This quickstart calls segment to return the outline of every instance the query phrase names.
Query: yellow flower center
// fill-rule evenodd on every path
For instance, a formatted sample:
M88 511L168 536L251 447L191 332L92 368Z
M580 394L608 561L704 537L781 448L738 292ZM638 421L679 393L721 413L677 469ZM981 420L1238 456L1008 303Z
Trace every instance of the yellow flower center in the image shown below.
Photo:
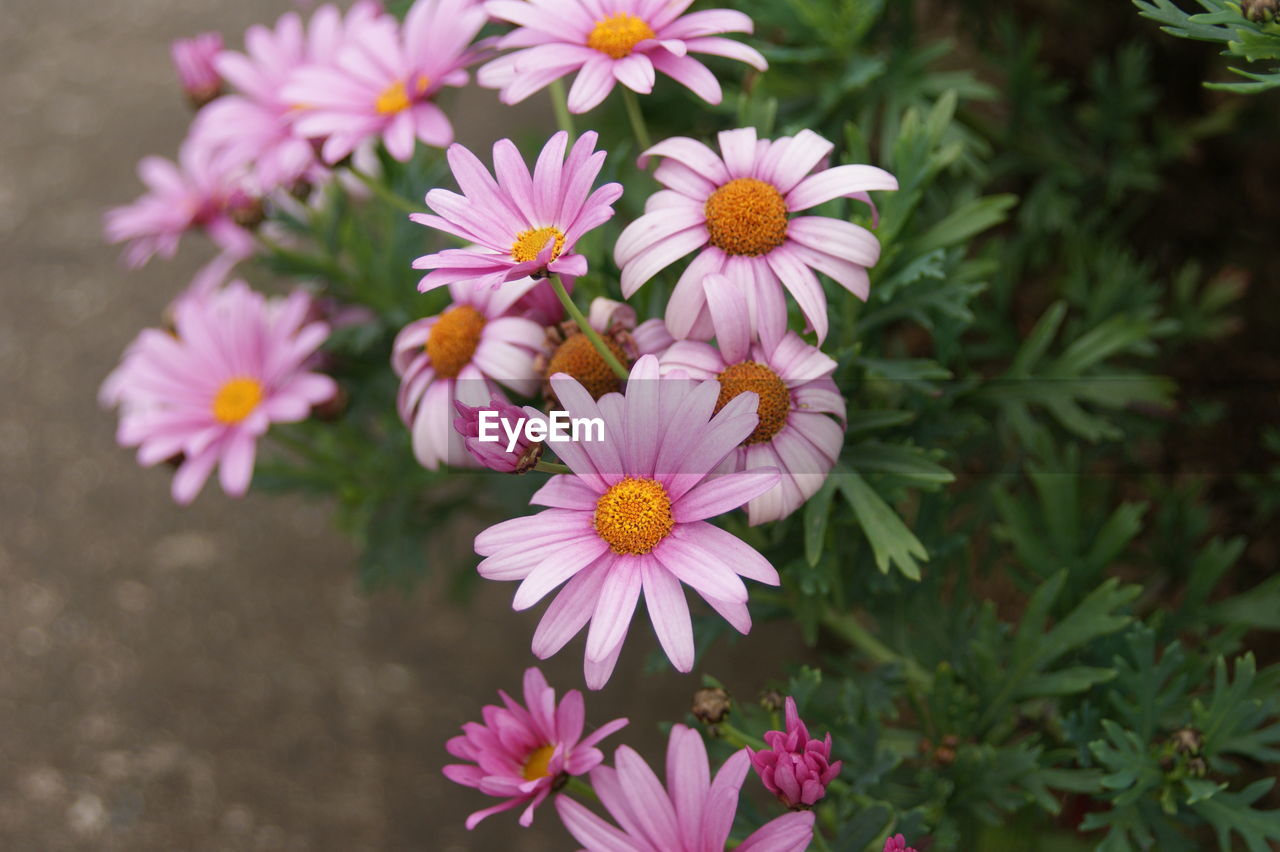
M525 263L535 260L553 236L555 241L550 260L555 261L564 249L565 235L557 228L553 226L548 226L520 232L511 248L511 258L518 263Z
M636 555L649 553L670 533L674 525L670 499L663 485L653 479L627 477L613 486L599 498L595 512L594 523L597 532L611 547L614 553Z
M784 426L791 407L790 394L785 384L769 367L754 361L747 361L727 367L718 377L721 387L715 410L717 414L731 399L746 391L755 392L759 398L758 416L759 423L756 429L743 441L744 445L763 443L772 439Z
M445 311L432 327L425 348L437 375L446 378L454 378L471 360L480 341L481 334L486 322L485 317L475 308L464 304Z
M737 178L723 185L710 196L705 205L706 224L711 244L732 255L758 256L766 254L784 243L787 236L787 206L781 193L771 184L752 178Z
M635 45L642 41L655 38L655 32L645 21L638 17L625 12L620 12L597 21L587 40L587 46L605 54L614 59L621 59L631 54Z
M557 347L548 362L546 377L565 372L574 378L597 400L605 394L621 390L621 381L584 334L578 332L573 334ZM608 337L604 337L605 344L622 364L629 365L629 359L620 344Z
M397 80L384 90L377 98L375 102L375 108L378 113L384 115L392 115L410 108L416 98L421 97L426 91L429 85L429 78L424 75L418 75L414 81L414 87L412 95L408 89L405 81Z
M555 750L554 746L549 744L540 747L532 752L528 757L523 767L523 776L526 781L533 781L545 777L549 774L549 764Z
M225 382L214 397L212 408L215 419L224 424L233 424L242 421L256 408L263 398L263 389L261 383L255 379L246 377L237 377Z

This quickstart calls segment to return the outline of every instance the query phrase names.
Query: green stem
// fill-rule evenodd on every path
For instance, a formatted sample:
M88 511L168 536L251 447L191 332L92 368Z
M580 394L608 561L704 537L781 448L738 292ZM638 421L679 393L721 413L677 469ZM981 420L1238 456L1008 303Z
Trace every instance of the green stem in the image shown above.
M920 688L927 689L931 686L932 678L918 663L895 652L877 639L851 614L838 614L827 609L822 616L822 624L852 645L860 650L878 664L895 664L901 667L908 681Z
M555 292L565 309L574 320L610 368L619 378L625 382L629 376L629 372L608 347L598 333L590 325L586 318L570 297L557 273L549 273L549 280Z
M752 736L741 731L725 720L716 724L720 736L731 744L739 748L748 747L756 751L765 750L767 746L763 740Z
M624 86L620 86L626 111L636 140L641 152L648 150L652 145L646 122L638 99L634 92Z
M397 193L376 178L361 171L352 166L348 166L348 171L376 195L380 199L389 205L408 213L419 213L424 211L424 205L413 201Z
M553 462L539 461L533 469L534 471L553 474L569 474L573 472L568 466Z
M579 799L585 799L588 801L596 801L598 797L593 788L587 783L577 777L571 776L565 786L565 793Z
M813 836L813 849L817 852L831 852L831 848L822 833L815 821Z
M563 79L556 79L550 84L549 91L558 127L569 135L569 143L572 144L576 137L576 131L573 118L567 107L567 97Z

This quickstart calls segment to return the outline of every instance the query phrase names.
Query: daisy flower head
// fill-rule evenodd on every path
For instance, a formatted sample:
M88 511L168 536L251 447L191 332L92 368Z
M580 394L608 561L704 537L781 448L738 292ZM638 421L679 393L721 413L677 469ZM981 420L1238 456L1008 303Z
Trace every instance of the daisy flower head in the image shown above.
M179 456L183 457L172 482L172 499L186 505L197 496L216 464L225 493L242 497L252 478L257 441L272 424L306 420L313 407L334 397L338 387L330 377L306 370L306 363L330 334L326 324L306 321L312 297L299 289L285 299L269 300L238 280L199 298L183 298L172 308L173 332L145 329L128 349L120 367L104 382L101 399L120 408L118 440L122 446L138 447L138 461L146 467Z
M719 133L720 155L696 140L679 136L651 147L642 157L659 156L664 159L653 175L665 187L646 201L646 213L622 231L614 250L626 299L659 272L693 251L699 252L681 276L668 303L664 318L674 338L710 336L704 280L709 274L722 273L746 294L752 325L766 344L780 339L788 321L783 291L790 292L821 343L828 329L825 294L815 272L822 272L865 301L869 288L867 269L879 260L878 239L858 225L828 217L793 215L842 196L870 202L868 190L896 190L898 181L884 170L863 164L820 168L835 146L810 130L772 140L758 140L753 127Z
M433 147L445 147L453 141L453 126L433 99L443 88L465 86L470 76L465 69L480 57L471 43L488 19L478 0L416 0L401 25L388 15L351 31L331 61L322 61L300 69L282 90L285 101L303 106L295 118L295 131L308 138L323 138L322 159L331 164L343 159L367 139L380 136L390 156L405 162L412 156L416 140Z
M462 194L436 188L426 193L426 205L438 215L414 214L410 218L422 225L456 236L476 245L460 249L449 249L415 259L413 267L430 271L418 285L421 292L460 280L475 279L491 287L528 277L555 274L576 278L587 272L587 258L573 252L579 238L607 221L615 214L612 205L624 191L618 182L591 189L604 163L607 152L595 150L596 132L583 133L566 155L569 135L562 131L552 136L543 148L531 174L514 143L506 138L493 145L494 178L475 155L459 144L449 147L447 158Z
M657 72L666 74L712 105L721 103L721 86L709 69L690 54L718 55L741 61L761 71L768 69L766 60L756 49L719 35L733 32L752 33L754 23L742 12L719 9L683 14L693 0L490 0L484 6L491 16L519 27L499 40L497 47L518 49L487 64L476 75L481 86L499 89L502 102L516 104L563 76L578 72L566 99L569 111L582 114L602 103L617 82L642 95L652 92Z
M694 661L692 626L682 584L690 586L742 634L751 628L744 577L773 586L780 582L775 568L749 545L706 520L738 507L776 485L777 470L764 469L708 476L757 426L755 394L743 393L715 412L720 389L718 383L659 378L657 358L643 355L631 370L625 394L608 393L597 402L581 384L563 373L551 377L554 393L571 419L603 424L579 442L557 441L551 446L573 473L552 477L530 500L548 508L538 514L504 521L478 534L475 543L481 577L520 582L512 604L515 610L527 610L563 584L535 631L531 650L540 660L555 654L590 622L585 651L585 680L590 689L601 689L612 673L641 593L660 644L678 671L690 672Z
M467 763L446 765L442 771L452 781L504 799L500 804L472 813L465 822L468 831L490 815L525 805L518 822L527 828L532 822L535 809L570 777L584 775L604 761L597 744L629 723L625 718L613 719L584 737L584 698L578 690L569 690L557 705L555 692L537 667L530 667L524 674L524 702L523 706L502 691L498 692L504 706L487 705L483 709L484 723L472 722L463 726L463 734L448 740L446 751Z
M736 814L740 791L750 767L747 752L743 749L729 757L712 778L706 748L699 733L679 723L671 728L666 757L666 787L639 754L627 746L620 746L615 753L615 767L600 766L590 772L590 781L604 808L616 820L616 827L564 794L556 797L556 808L566 829L589 852L724 852ZM771 820L733 848L738 852L805 852L813 838L815 818L812 811L792 812Z
M505 400L500 384L523 396L532 396L538 388L538 377L533 365L535 355L543 346L544 330L540 324L516 314L512 306L531 288L540 282L530 281L498 289L464 280L449 285L453 303L442 313L410 323L398 334L393 347L392 364L401 381L397 401L400 418L411 429L414 454L425 468L436 471L441 463L467 467L478 466L453 424L457 400L469 406L484 406L496 396Z
M199 135L192 133L181 146L177 163L158 156L145 157L138 165L138 175L149 190L134 202L108 211L103 222L106 239L113 243L127 243L123 256L124 262L131 268L143 267L155 254L169 259L175 254L183 235L192 230L201 229L228 255L242 259L253 254L254 237L243 225L261 219L261 201L247 189L238 172L230 169L217 157L215 148Z
M212 101L220 95L222 90L222 80L215 66L215 58L223 50L224 44L221 34L214 32L205 32L190 38L178 39L172 42L170 49L171 57L181 85L191 104L197 109Z
M770 466L783 472L777 486L746 504L751 525L779 520L791 514L817 492L841 454L845 431L846 405L832 376L838 364L793 331L786 331L778 342L768 346L752 339L747 299L738 287L722 275L712 275L703 284L718 346L691 340L674 341L661 355L662 374L680 373L695 379L715 379L721 384L719 407L748 390L759 396L759 425L734 451L725 465L736 471Z
M215 60L217 69L236 91L214 102L199 113L196 119L200 134L214 144L231 165L249 168L258 186L263 192L279 187L290 188L310 172L323 173L311 141L295 131L293 121L306 107L284 98L284 90L298 70L309 65L333 62L345 43L366 29L389 26L390 20L376 3L363 1L355 3L345 16L334 4L318 7L306 24L296 11L281 16L273 28L256 24L246 32L244 52L222 51Z

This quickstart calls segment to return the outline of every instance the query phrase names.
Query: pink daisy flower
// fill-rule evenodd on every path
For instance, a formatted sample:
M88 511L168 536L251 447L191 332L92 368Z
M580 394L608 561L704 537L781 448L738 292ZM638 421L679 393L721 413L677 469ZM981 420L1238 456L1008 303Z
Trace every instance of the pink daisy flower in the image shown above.
M378 26L377 21L391 22L374 2L357 2L344 17L335 5L320 6L306 25L295 11L281 16L273 29L256 24L245 33L245 53L225 51L216 58L217 69L239 92L213 102L197 116L198 133L218 147L233 165L250 167L258 187L264 191L279 187L290 187L319 165L312 143L293 129L293 118L300 112L299 105L284 98L283 91L297 70L309 64L331 62L351 35Z
M604 761L597 744L629 723L625 718L614 719L583 738L585 713L583 695L575 689L567 692L557 707L555 693L537 667L530 667L524 674L524 706L515 701L502 691L498 692L505 706L486 705L483 709L484 723L466 723L463 735L451 738L445 746L450 754L469 763L445 765L443 772L452 781L506 800L497 805L471 814L465 824L469 831L489 815L526 805L518 823L526 827L532 823L535 809L570 777L586 774Z
M484 7L492 16L520 27L498 40L498 48L521 48L486 65L477 74L481 86L500 89L500 98L507 104L518 103L566 74L578 72L567 98L569 111L582 114L602 103L617 82L640 94L651 93L659 70L713 105L721 103L721 85L707 67L688 54L718 55L741 61L763 72L768 67L765 59L755 48L717 36L726 32L752 33L753 21L741 12L719 9L683 14L693 0L489 0Z
M539 277L549 273L577 277L587 272L587 258L573 252L578 239L614 216L612 205L624 191L618 182L590 190L605 161L606 151L595 151L596 132L588 132L579 137L565 159L569 135L562 131L552 136L541 151L532 176L514 143L505 138L492 147L496 182L476 156L459 144L449 147L447 158L463 195L436 188L426 194L426 204L438 215L414 214L412 220L478 245L470 248L450 249L416 259L413 268L431 270L418 285L421 292L467 278L493 286L531 276Z
M564 583L538 625L531 649L542 660L557 652L590 621L585 654L585 680L590 689L601 689L612 673L642 591L659 642L677 670L689 672L695 662L692 628L682 583L690 586L739 631L748 632L751 623L743 577L774 586L780 582L776 570L749 545L705 520L738 507L777 484L777 471L761 470L710 477L709 473L756 428L755 395L738 395L713 416L720 389L718 383L659 379L657 358L642 355L631 371L625 394L609 393L596 402L582 385L562 373L551 378L552 388L569 417L603 421L603 434L581 442L554 442L551 446L574 473L552 477L530 500L549 508L536 515L504 521L477 535L475 549L484 558L477 570L489 580L521 581L512 608L524 611Z
M624 296L628 298L657 273L691 252L699 251L678 281L666 308L666 324L675 338L710 336L703 281L710 274L723 273L747 294L752 325L766 344L779 340L788 323L783 288L793 296L821 343L828 329L825 294L814 271L826 274L864 301L869 289L867 271L879 258L879 243L869 230L831 217L793 215L841 196L871 202L866 191L897 189L897 179L881 169L864 165L844 165L814 171L833 150L833 145L810 130L774 140L758 140L752 127L719 133L720 155L693 139L678 137L665 140L646 151L640 162L655 154L664 158L654 177L667 188L648 198L645 214L625 229L614 248Z
M733 453L725 466L734 471L770 466L783 472L777 486L747 503L750 524L754 525L787 517L817 492L838 459L843 446L846 404L831 376L838 364L791 330L772 346L752 342L749 312L744 294L725 277L717 274L703 282L718 346L690 340L676 341L661 356L662 374L680 373L694 379L716 379L721 385L720 405L748 390L758 395L760 424Z
M203 297L183 299L172 307L174 332L145 329L128 349L120 367L104 383L101 399L120 406L119 444L138 447L138 462L147 467L181 455L183 459L172 481L173 500L186 505L196 497L216 464L225 493L240 497L248 490L254 465L256 444L271 424L304 421L313 406L333 398L338 388L330 377L306 371L305 363L328 338L329 330L324 323L305 323L312 298L300 290L285 299L270 301L239 280Z
M449 286L454 302L441 314L409 323L398 335L393 346L392 364L401 381L397 405L402 420L411 429L414 454L427 469L436 470L442 463L473 468L478 465L466 449L463 437L453 428L456 400L471 406L484 406L496 395L504 400L499 383L523 396L533 396L539 384L533 362L545 339L542 325L516 314L512 307L530 289L540 282L531 281L498 289L471 282L455 282Z
M149 191L133 203L107 211L105 219L105 237L111 243L128 242L123 257L126 264L133 268L144 266L155 253L169 259L175 254L182 236L189 231L200 228L225 252L236 258L248 258L254 251L254 236L238 222L259 218L261 201L247 192L242 181L219 160L213 147L197 135L188 137L180 149L178 164L158 156L145 157L139 164L138 173Z
M666 788L645 761L631 748L620 745L615 754L615 768L601 766L591 771L590 780L605 809L617 823L617 828L565 795L556 797L556 808L566 828L588 852L724 852L736 813L740 791L750 766L745 749L729 757L712 779L706 748L699 733L677 723L670 732L666 760ZM771 820L733 848L738 852L805 852L813 838L815 818L812 811L792 812Z
M334 59L300 69L282 90L285 102L304 106L296 117L295 131L308 138L326 138L321 151L325 162L334 163L349 155L364 139L380 136L390 155L405 162L413 155L416 140L435 147L445 147L453 141L453 129L446 115L432 100L442 88L464 86L470 79L466 68L480 57L470 44L487 20L477 0L416 0L400 27L387 15L352 31Z
M785 706L786 731L767 731L763 737L770 748L759 751L748 750L752 766L766 788L788 807L793 809L810 808L825 796L826 788L838 775L842 766L842 761L831 762L832 739L829 732L823 740L811 738L805 724L799 717L794 699L788 695Z
M224 44L222 36L216 32L206 32L191 38L174 40L170 49L171 57L182 87L192 105L198 108L217 98L222 91L222 80L215 66L215 58L223 49Z

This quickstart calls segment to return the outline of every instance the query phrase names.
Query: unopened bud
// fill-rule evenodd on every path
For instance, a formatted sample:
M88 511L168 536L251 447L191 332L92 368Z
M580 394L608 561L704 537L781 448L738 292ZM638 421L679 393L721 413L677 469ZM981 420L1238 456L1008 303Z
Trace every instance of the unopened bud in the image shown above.
M724 721L730 713L732 702L728 692L720 688L704 688L696 691L693 698L692 714L705 724L715 725Z

